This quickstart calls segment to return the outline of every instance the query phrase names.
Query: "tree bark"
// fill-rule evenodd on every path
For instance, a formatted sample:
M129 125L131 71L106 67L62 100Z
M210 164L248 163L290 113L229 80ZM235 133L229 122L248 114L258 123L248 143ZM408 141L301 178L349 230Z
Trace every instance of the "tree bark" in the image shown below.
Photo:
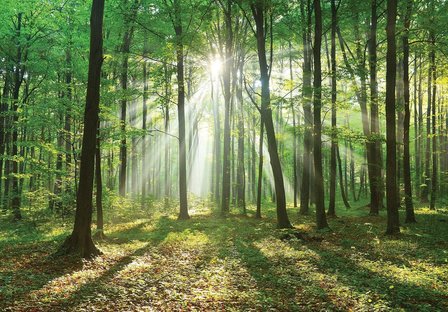
M245 174L244 155L244 151L245 147L244 142L245 131L244 124L244 113L243 90L243 78L240 73L236 91L236 95L239 106L238 121L238 144L237 167L237 203L238 207L242 209L244 215L246 212L246 204L245 191L246 189L245 181L246 172ZM242 55L238 63L239 68L239 72L243 74L244 58Z
M99 112L100 90L101 70L103 59L103 40L102 36L104 8L104 0L93 0L90 22L91 35L90 36L90 51L88 80L85 111L84 116L84 125L83 142L81 154L80 180L79 189L77 195L77 204L74 227L72 234L67 238L59 250L59 254L75 253L84 258L91 258L101 253L95 246L92 240L91 232L93 187L94 169L94 162L96 150L96 136L99 119Z
M323 172L322 163L322 124L321 120L322 94L321 80L322 75L321 70L321 51L322 29L322 16L320 0L314 0L315 20L315 32L313 56L314 62L314 81L313 85L314 89L313 105L314 121L314 144L313 149L315 174L314 181L314 186L316 209L316 224L318 229L328 228L325 211L324 190Z
M381 200L382 188L382 179L381 175L382 167L381 144L378 102L377 62L377 0L371 0L371 17L370 40L368 48L369 58L370 84L370 97L371 101L370 120L370 134L369 145L371 158L370 162L371 170L371 174L369 183L370 191L370 215L378 215L382 204Z
M21 39L22 17L22 13L18 13L17 18L17 26L16 30L17 42L17 55L14 73L14 86L12 96L13 103L12 104L12 130L11 143L12 171L11 208L13 212L14 220L21 220L22 217L20 209L21 199L21 195L19 191L19 178L18 180L19 168L18 159L14 159L18 156L19 112L19 97L20 89L23 79L22 50Z
M400 232L399 223L399 216L397 204L398 200L398 194L396 172L397 174L396 151L396 120L395 101L396 69L396 49L395 34L397 10L397 0L387 0L387 34L386 77L386 121L387 127L386 136L387 156L386 167L387 211L387 227L386 234L392 235Z
M431 32L431 46L432 48L430 54L430 73L432 76L433 83L432 86L432 102L427 105L432 107L432 112L431 116L432 120L432 129L431 133L432 139L432 170L431 187L430 206L430 210L435 210L437 187L437 165L438 161L437 150L437 133L436 131L437 127L436 120L437 122L436 107L436 103L437 85L436 81L437 77L436 67L435 44L435 35Z
M266 133L268 144L268 150L270 157L271 166L274 178L277 209L277 228L291 228L292 226L287 215L285 189L280 160L279 157L273 122L270 95L270 77L266 54L266 41L265 16L266 10L264 2L257 1L257 2L251 4L251 7L256 26L256 33L258 57L260 70L261 89L261 119L266 129Z
M336 217L335 207L336 197L336 170L337 162L336 155L338 147L337 146L337 117L336 102L337 98L336 55L336 35L337 15L337 11L336 7L335 0L331 0L331 71L331 125L332 129L331 136L332 140L331 141L330 170L330 198L328 212L328 216Z
M224 102L224 107L225 111L224 116L224 126L223 149L223 158L222 183L221 214L225 215L229 213L230 195L231 182L230 178L230 149L231 139L230 134L231 130L230 127L231 93L231 73L233 65L233 47L232 19L232 5L230 0L227 0L226 4L223 8L225 19L225 52L224 59L225 59L222 78L223 82Z
M177 81L178 83L178 99L179 147L179 188L180 210L178 218L181 219L189 219L187 195L186 158L186 147L185 124L185 90L184 67L184 57L183 30L181 14L181 5L180 0L173 0L174 10L174 14L175 18L174 23L174 28L176 36Z
M404 96L404 128L403 135L404 133L403 141L404 145L403 150L404 154L403 163L404 185L405 191L405 200L406 214L405 223L412 223L416 222L414 211L412 194L410 154L410 139L409 135L410 129L410 92L409 69L409 36L410 20L412 12L412 0L408 0L407 3L404 21L404 30L402 39L403 51L403 74Z
M302 20L307 20L303 27L302 34L304 52L303 67L303 87L302 92L303 100L304 122L304 142L303 167L302 182L300 192L300 209L299 213L306 216L309 212L311 173L312 161L311 163L312 143L312 135L311 131L312 125L312 119L311 102L312 92L311 79L312 75L311 66L311 60L312 56L311 49L311 34L310 36L311 23L310 0L307 1L307 9L305 14L304 0L301 3L301 12Z
M147 136L146 132L147 128L147 110L148 92L149 88L148 83L148 68L147 61L144 57L143 70L143 90L142 125L142 129L144 132L142 139L142 148L141 153L142 157L141 168L142 175L141 176L141 183L142 207L144 207L147 194L147 186L149 185L148 180L150 176L149 172L147 172L146 165L148 160L146 159L147 141ZM145 33L144 44L144 50L143 52L145 58L147 56L147 38Z

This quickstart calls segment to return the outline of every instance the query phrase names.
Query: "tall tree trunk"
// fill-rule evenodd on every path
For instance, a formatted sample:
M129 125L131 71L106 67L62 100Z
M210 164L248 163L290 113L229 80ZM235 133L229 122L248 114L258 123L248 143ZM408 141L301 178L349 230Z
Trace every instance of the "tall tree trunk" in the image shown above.
M149 172L147 172L146 165L148 160L146 159L147 141L147 133L146 135L147 127L147 112L148 90L149 89L148 82L148 67L146 57L143 64L143 90L142 125L143 135L142 139L141 162L141 173L142 171L141 180L141 186L142 206L143 208L147 196L147 192L148 180L150 176ZM147 45L147 36L145 32L144 45L144 50L143 52L145 58L148 52Z
M432 129L431 133L432 139L432 172L431 185L430 208L431 210L435 210L435 204L437 188L437 158L438 160L437 151L437 135L436 131L437 127L436 122L437 118L436 111L436 105L437 85L436 81L437 77L436 69L435 42L435 35L431 32L431 37L430 68L430 73L432 76L433 85L432 86L432 97L431 102L427 105L432 107L432 112L431 116L432 122Z
M420 52L419 59L418 82L418 127L417 131L418 135L417 140L419 163L419 173L417 181L418 190L418 194L420 199L422 198L422 191L421 187L422 183L422 178L423 174L422 173L423 169L422 154L423 120L423 95L422 91L423 73L423 58Z
M417 106L418 90L417 86L418 76L418 70L417 61L418 57L417 53L415 53L413 65L414 65L413 74L413 110L414 132L414 152L415 178L414 189L417 197L419 193L418 191L420 175L420 163L419 146L419 142L418 138L420 134L418 131L418 113Z
M298 155L297 150L297 133L296 114L295 110L293 93L291 89L290 96L290 104L293 121L293 178L293 198L294 208L297 208L298 184L297 159ZM289 63L290 81L292 85L294 79L293 72L292 44L293 43L289 42Z
M429 192L431 185L431 177L430 179L431 170L430 166L431 160L431 107L432 99L431 95L432 89L432 70L431 65L428 68L428 82L427 97L428 97L427 101L426 122L426 134L425 157L425 164L424 181L421 192L421 202L427 204L425 203L429 203ZM432 55L429 51L429 61L431 62Z
M212 97L214 116L214 148L215 166L214 170L215 174L215 189L214 187L215 202L218 203L220 199L221 173L222 167L221 158L222 160L221 153L221 126L219 104L213 88L212 93ZM212 81L212 87L214 87L214 81Z
M12 191L11 206L14 216L14 220L18 220L22 219L20 208L21 200L21 195L19 191L19 181L18 177L19 173L19 166L17 157L18 155L18 145L19 123L19 94L21 85L23 81L22 49L21 40L22 17L22 13L18 13L17 18L17 26L16 30L17 42L17 56L14 74L14 81L12 111L12 139L11 143L12 155L11 153L12 161Z
M411 174L410 145L410 139L409 135L410 129L410 92L409 69L409 36L410 20L412 12L412 0L407 0L407 4L404 22L404 29L402 41L403 49L403 73L404 95L404 129L403 133L404 135L403 139L404 147L403 170L404 178L405 198L406 216L405 223L411 223L416 222L414 212L412 196Z
M65 169L66 173L70 178L73 174L72 165L72 137L71 133L72 123L72 108L71 110L72 102L72 67L71 46L71 42L66 51L66 64L65 81L66 93L67 105L65 113L64 126L65 138L64 136L65 144ZM71 196L72 195L72 190L71 179L66 179L67 181L65 184L65 192Z
M395 34L397 10L397 0L387 0L387 35L386 78L386 118L387 128L386 135L387 157L386 166L387 212L387 227L386 234L392 235L400 232L399 223L399 216L397 204L398 200L398 194L396 172L397 174L396 151L396 120L395 101L396 69L396 49Z
M8 129L7 121L9 121L5 115L8 109L8 100L10 91L11 79L11 75L9 69L5 75L5 79L4 86L2 92L0 107L0 207L6 210L6 206L3 205L4 203L1 192L2 188L3 178L3 170L5 170L5 177L6 173L7 161L4 161L4 156L6 148L7 137ZM5 169L3 169L3 164L5 164Z
M255 204L257 198L256 193L256 142L255 144L256 138L256 119L255 114L253 114L252 119L252 138L251 151L252 149L251 156L252 154L251 161L251 173L252 179L251 177L252 185L252 199Z
M240 73L236 92L236 96L239 106L237 134L238 132L238 148L237 171L237 201L238 207L242 209L244 215L246 213L246 204L245 191L246 187L245 183L246 179L244 160L244 138L245 134L244 121L244 113L243 90L243 78ZM239 68L239 72L243 74L244 58L242 55L238 63Z
M128 74L128 69L130 46L131 41L132 37L132 28L129 24L124 34L122 46L121 51L123 54L121 69L120 81L122 92L123 92L121 102L121 133L120 156L119 181L119 192L120 196L126 196L127 158L127 140L126 135L127 113L127 104Z
M170 115L169 105L171 100L170 93L170 83L171 73L168 72L167 64L164 64L165 88L165 92L164 97L165 95L164 112L164 129L165 133L169 133ZM166 144L164 151L164 204L165 208L169 207L170 188L169 161L169 155L170 145Z
M370 130L371 137L369 141L369 145L371 158L370 162L371 170L371 174L369 183L370 191L370 215L378 215L382 205L381 201L382 185L382 179L381 175L382 167L381 142L379 124L378 95L377 68L377 0L371 0L371 16L370 39L368 48L369 58L370 84L370 97L371 101L370 120L371 123Z
M90 22L91 35L90 36L90 50L88 80L85 111L84 116L84 127L81 156L80 180L79 189L77 195L77 204L74 227L72 234L67 238L59 250L59 254L76 253L85 258L89 258L97 255L101 252L95 247L91 237L92 204L94 169L94 162L96 150L96 137L99 118L100 84L101 74L101 70L103 59L103 40L102 36L104 8L104 0L93 0Z
M221 214L226 215L229 211L231 181L230 176L230 149L231 139L230 134L231 130L230 127L231 93L231 73L233 66L233 50L232 45L233 45L232 20L232 5L231 0L228 0L223 8L225 19L225 54L224 56L225 60L222 79L223 79L224 104L225 108L224 121L224 136L223 153L222 186L222 191Z
M322 101L321 96L322 92L321 87L321 51L322 29L322 16L320 0L314 0L315 20L315 32L313 56L314 62L314 81L313 85L314 89L313 105L314 121L314 144L313 149L315 173L314 182L314 187L316 207L316 224L318 229L328 228L325 211L324 190L323 172L322 163L322 132L321 113Z
M310 36L311 22L310 1L307 0L307 9L305 14L305 9L304 0L301 3L301 12L302 20L307 20L302 30L303 38L304 57L303 62L303 88L302 92L303 98L304 124L304 142L303 167L302 182L300 192L300 214L305 215L309 213L310 191L312 163L311 161L312 145L312 119L311 102L312 92L311 79L312 75L311 66L311 60L312 56L311 49L311 34Z
M330 198L328 212L328 216L336 216L335 206L336 198L336 171L337 161L336 157L338 146L336 130L337 132L337 114L336 105L337 95L337 91L336 62L336 35L337 15L337 11L336 7L335 0L331 0L331 53L330 51L331 57L331 121L332 133L331 131L332 138L331 145L330 168Z
M181 14L181 5L180 0L173 0L174 10L174 14L175 18L174 23L174 28L176 36L177 81L178 83L178 99L179 147L179 192L180 206L179 219L189 219L187 196L187 181L186 168L187 164L186 159L186 148L185 125L185 90L184 67L184 59L183 28Z
M277 209L277 228L290 228L292 226L289 220L286 208L286 200L284 183L281 165L278 152L273 121L270 94L270 78L266 53L266 41L265 16L266 10L264 2L257 2L251 4L252 13L255 20L256 28L257 49L260 71L261 89L261 119L266 129L266 133L268 144L268 150L270 157L271 166L274 178ZM272 24L272 15L271 17L271 26ZM271 36L273 35L271 30Z

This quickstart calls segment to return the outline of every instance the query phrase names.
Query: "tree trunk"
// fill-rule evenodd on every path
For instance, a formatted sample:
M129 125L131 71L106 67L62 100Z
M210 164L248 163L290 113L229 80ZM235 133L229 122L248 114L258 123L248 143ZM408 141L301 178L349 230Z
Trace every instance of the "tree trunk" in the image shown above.
M425 158L425 164L424 181L421 192L421 202L425 204L429 203L429 192L431 183L430 174L431 170L430 166L431 160L431 107L432 99L431 95L432 87L432 69L430 64L428 71L428 88L427 94L428 98L427 102L426 121L426 135ZM431 52L429 52L429 59L431 63L432 56Z
M320 0L314 0L315 20L315 32L313 56L314 62L314 81L313 85L314 89L313 105L314 121L314 144L313 149L315 173L314 182L314 187L316 207L316 224L318 229L328 228L325 211L324 190L322 159L322 139L321 135L322 131L321 114L322 101L321 96L322 92L321 87L321 51L322 29L322 16Z
M312 92L311 79L312 75L311 66L311 60L312 56L311 49L311 34L310 36L311 22L310 1L308 0L307 3L307 11L305 14L304 1L301 2L301 12L302 20L308 19L302 30L303 36L304 59L303 62L303 88L302 92L303 98L304 124L304 141L303 164L302 182L300 192L300 214L305 215L309 213L311 175L311 170L312 164L311 160L312 146L312 119L311 102Z
M23 81L22 49L21 42L22 12L17 14L17 26L16 30L17 42L17 56L14 74L14 85L12 97L13 97L12 110L12 137L11 144L12 172L11 207L13 212L14 220L22 220L21 210L20 212L21 195L19 192L19 181L18 177L19 173L19 166L17 158L18 154L19 112L19 94L21 85Z
M432 48L430 54L430 73L432 76L433 85L432 86L432 101L427 105L432 107L432 134L432 170L431 186L430 207L431 210L435 210L435 204L437 188L437 158L438 160L437 151L437 138L436 131L437 127L436 122L437 119L436 114L436 102L437 86L436 79L437 79L435 55L435 36L432 32L431 37L431 46Z
M74 227L72 234L67 238L59 250L59 254L75 253L84 258L91 258L101 253L95 246L91 237L92 203L94 168L94 162L96 150L96 136L99 119L99 112L100 90L101 68L103 60L103 40L102 36L104 8L104 0L93 0L90 23L91 34L90 37L90 50L88 80L85 111L84 116L84 127L81 156L80 180L79 189L77 195L77 204Z
M128 66L129 58L130 46L132 35L132 28L128 25L123 37L123 41L121 51L123 54L121 69L120 81L122 92L123 92L121 102L121 133L120 156L119 183L119 194L124 197L126 194L127 158L127 140L126 135L127 113L127 100L128 78Z
M405 223L412 223L416 222L414 212L412 196L410 153L410 140L409 136L410 126L410 92L409 69L409 36L410 20L412 12L412 0L408 0L407 3L406 12L404 20L404 31L402 40L403 50L403 74L404 96L404 135L403 139L404 147L403 170L404 178L405 198L406 216Z
M231 130L230 127L231 93L231 73L233 66L233 50L232 46L233 44L232 21L232 13L231 9L232 5L231 1L227 0L226 7L223 8L225 16L225 53L224 57L225 61L223 69L223 73L222 77L223 81L224 103L225 112L224 117L223 159L222 182L221 214L225 215L229 213L230 195L231 182L230 177L230 149L231 139L230 134Z
M337 11L336 7L335 0L331 0L331 17L332 15L331 24L331 82L331 124L332 130L331 134L332 138L331 143L330 168L330 198L328 212L328 216L336 217L335 207L336 195L336 155L338 147L337 136L336 132L337 130L337 114L336 105L337 95L337 91L336 62L336 35L337 15Z
M179 147L179 188L180 210L178 218L181 219L189 219L187 196L186 159L186 149L185 126L185 91L184 68L184 56L183 33L183 29L181 15L181 5L180 0L175 0L173 2L175 15L174 26L176 37L177 78L178 86L178 99Z
M293 202L294 208L297 208L298 184L297 159L298 155L297 150L297 133L296 114L294 104L293 93L291 89L290 94L290 104L291 112L293 120L293 173ZM294 79L293 74L293 67L292 48L292 44L293 43L289 42L289 63L290 81L292 85Z
M369 144L371 159L370 158L371 174L369 183L370 191L370 215L378 215L382 205L381 201L382 185L382 179L381 175L382 167L381 145L378 100L377 64L377 0L371 0L371 17L370 40L368 48L369 58L370 84L370 97L371 101L370 122L370 135Z
M261 89L261 119L266 129L266 133L268 144L268 150L270 157L271 166L274 178L277 209L277 228L288 228L292 227L287 214L286 205L286 200L283 176L277 146L277 144L273 122L270 95L270 78L266 54L266 40L265 17L266 9L263 2L258 2L250 4L255 21L256 27L257 48L260 71Z
M1 192L2 188L3 176L3 170L5 170L5 177L6 175L6 169L8 162L4 160L4 156L6 148L7 137L8 129L7 118L5 115L8 109L8 100L10 91L11 77L9 69L5 75L5 79L0 106L0 208L6 209L2 196ZM3 169L3 164L5 164L5 169Z
M239 75L239 79L236 91L237 100L239 104L238 123L238 127L237 131L238 135L238 147L237 170L237 203L238 207L242 209L244 215L246 213L246 204L245 191L246 187L245 182L245 178L244 151L244 138L245 134L244 123L244 113L243 90L243 79L242 75ZM240 73L243 73L244 63L244 57L241 57L238 64Z
M147 127L147 112L148 90L148 68L146 57L143 64L143 90L142 125L143 135L142 139L141 162L141 185L142 207L144 207L147 194L147 190L148 180L150 176L149 172L147 172L147 167L146 165L148 161L146 158L147 142L147 133L146 135ZM145 58L147 54L147 37L145 33L144 44L144 50L143 52Z
M386 78L386 122L387 126L386 139L387 152L386 171L387 177L386 181L387 197L387 227L386 234L392 235L400 232L399 223L399 216L397 204L398 200L398 194L396 174L397 173L396 152L396 123L395 100L396 70L396 52L395 31L397 11L397 0L387 0L387 35Z

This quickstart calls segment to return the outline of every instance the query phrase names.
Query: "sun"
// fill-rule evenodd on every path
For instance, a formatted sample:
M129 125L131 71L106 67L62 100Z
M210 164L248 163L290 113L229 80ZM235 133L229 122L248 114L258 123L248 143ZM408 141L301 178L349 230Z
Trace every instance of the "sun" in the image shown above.
M221 60L219 57L215 56L209 58L209 62L208 67L210 73L215 76L219 75L221 73L223 65Z

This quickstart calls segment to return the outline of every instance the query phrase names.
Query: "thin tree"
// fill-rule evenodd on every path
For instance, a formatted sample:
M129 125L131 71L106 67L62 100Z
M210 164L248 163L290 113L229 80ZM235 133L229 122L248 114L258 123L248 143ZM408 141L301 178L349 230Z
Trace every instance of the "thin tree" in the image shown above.
M432 31L430 41L431 39L430 65L430 75L432 75L432 95L431 102L427 105L431 107L431 120L432 154L432 173L431 182L430 205L430 209L435 211L435 204L437 188L437 157L437 131L436 133L437 125L436 106L437 84L436 82L437 78L436 60L435 49L435 35ZM434 4L434 1L431 3Z
M176 59L177 63L176 68L177 72L178 94L178 106L179 156L179 188L180 206L179 219L189 219L187 196L186 159L186 146L185 123L185 90L184 67L184 52L183 35L184 37L181 12L181 5L180 0L173 0L174 12L174 17L173 22L176 38Z
M336 56L336 36L337 14L337 10L335 0L331 0L331 71L331 125L332 129L331 136L332 139L331 144L330 167L330 198L328 212L328 216L336 216L335 208L336 192L336 179L337 153L338 145L336 133L337 127L337 116L336 103L337 97Z
M321 119L322 97L322 91L321 82L322 78L321 67L321 52L322 30L322 14L320 0L314 0L315 20L315 32L313 56L314 64L314 80L313 84L314 90L313 104L314 122L314 139L313 150L315 174L314 179L314 186L316 209L316 224L318 229L328 228L325 211L324 192L323 170L322 163L322 126Z
M386 125L387 123L386 140L387 155L386 166L386 178L387 200L387 227L386 234L392 235L400 232L399 223L399 216L397 203L398 201L397 173L396 152L396 118L395 101L396 69L396 49L395 34L397 10L397 0L387 0L387 26L386 30L387 34L386 76Z
M288 228L292 227L287 214L286 207L286 200L284 183L279 155L278 153L277 144L273 122L272 113L270 93L270 68L267 61L266 52L266 36L267 32L265 26L266 20L270 19L270 26L272 27L273 18L265 15L267 11L267 5L266 1L258 0L254 0L250 5L255 22L256 28L254 32L257 42L257 51L260 70L261 92L261 122L264 123L268 144L268 150L270 157L270 162L274 178L276 205L277 203L277 228ZM272 28L270 33L272 37ZM271 47L272 49L272 40Z
M403 53L403 73L404 95L404 135L403 139L404 147L403 170L404 178L405 198L406 216L405 223L412 223L416 222L413 205L412 196L410 153L410 140L409 136L410 124L410 91L409 68L409 35L410 21L412 10L412 6L413 0L408 0L407 3L404 21L404 30L402 39Z
M368 47L369 59L370 85L370 98L371 102L370 115L370 134L371 136L369 144L371 158L370 163L371 168L370 185L370 215L378 215L382 204L382 179L381 175L382 167L381 150L379 113L378 104L378 93L377 70L377 0L371 0L371 17L370 38Z
M307 1L307 7L305 11L305 0L302 0L300 5L301 15L304 21L306 18L306 23L303 23L302 36L304 52L303 63L303 85L302 90L304 119L304 143L303 166L302 182L300 192L300 214L305 215L309 213L309 207L311 176L312 159L311 155L312 149L312 134L311 130L312 124L312 112L311 108L312 86L311 87L312 79L312 75L311 62L312 58L311 47L311 17L310 6L311 8L310 0Z
M233 41L232 18L232 0L228 0L224 3L223 1L218 1L220 4L224 13L225 19L225 40L224 65L222 77L223 84L224 102L225 109L224 118L224 133L223 156L222 183L221 213L225 215L229 212L230 194L231 183L230 176L230 155L231 133L230 125L231 97L231 75L233 64Z

